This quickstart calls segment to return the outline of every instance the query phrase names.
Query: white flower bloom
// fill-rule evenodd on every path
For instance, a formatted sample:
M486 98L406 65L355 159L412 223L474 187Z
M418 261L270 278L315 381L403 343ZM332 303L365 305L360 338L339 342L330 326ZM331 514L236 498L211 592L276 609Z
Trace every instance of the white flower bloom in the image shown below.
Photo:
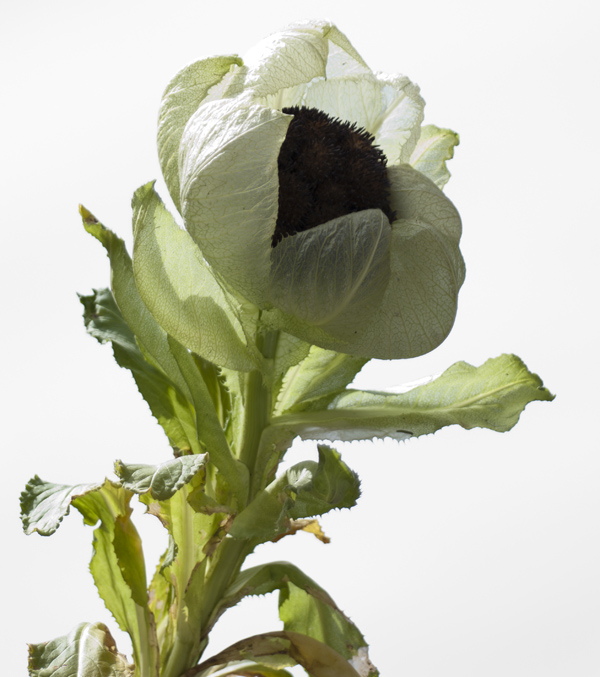
M234 295L261 308L263 321L321 347L368 357L385 358L412 357L432 350L444 340L454 323L458 291L464 279L464 265L458 246L461 233L460 215L440 190L449 177L445 164L458 140L454 133L433 127L421 128L424 104L417 86L404 76L378 74L371 71L347 39L333 24L315 21L295 24L259 43L244 60L234 56L206 58L183 69L166 89L160 111L158 141L161 165L169 191L184 220L185 228L222 284ZM332 129L350 128L332 120L354 124L354 139L364 130L386 157L379 163L387 199L370 199L371 185L366 177L360 189L344 187L346 173L362 174L342 150L338 166L323 173L333 176L334 186L316 179L298 187L299 194L282 194L295 184L294 166L285 177L279 160L284 140L291 144L291 123L300 119L306 109L317 109L329 116ZM315 223L281 230L285 203L306 211ZM320 158L321 131L289 153L303 155L310 168L309 147ZM332 207L334 216L324 216L338 191L349 210ZM302 205L303 195L308 194L308 207ZM374 166L373 155L367 166Z

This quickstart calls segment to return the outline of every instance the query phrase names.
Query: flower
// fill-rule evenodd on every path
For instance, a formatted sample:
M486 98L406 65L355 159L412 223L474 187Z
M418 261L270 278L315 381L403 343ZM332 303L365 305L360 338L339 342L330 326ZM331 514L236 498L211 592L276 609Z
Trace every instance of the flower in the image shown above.
M222 285L237 298L261 308L261 321L324 348L371 358L401 358L417 356L435 348L446 338L455 320L458 293L466 272L458 245L462 228L457 210L440 189L449 177L445 164L458 140L455 133L430 126L421 128L424 104L417 86L404 76L373 73L340 30L329 22L313 21L294 24L258 44L244 59L232 56L206 58L183 69L167 87L161 104L158 135L159 156L167 187L190 235Z

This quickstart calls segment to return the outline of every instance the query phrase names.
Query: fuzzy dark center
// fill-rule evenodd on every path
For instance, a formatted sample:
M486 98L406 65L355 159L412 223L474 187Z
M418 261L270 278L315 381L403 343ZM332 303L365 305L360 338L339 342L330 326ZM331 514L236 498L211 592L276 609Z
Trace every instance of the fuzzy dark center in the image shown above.
M389 204L390 185L386 169L387 160L382 150L373 144L374 137L356 124L333 119L318 109L301 107L282 108L284 113L294 115L290 124L278 158L279 192L279 208L276 226L272 239L273 248L284 237L307 230L346 214L372 208L381 209L392 222L394 215Z

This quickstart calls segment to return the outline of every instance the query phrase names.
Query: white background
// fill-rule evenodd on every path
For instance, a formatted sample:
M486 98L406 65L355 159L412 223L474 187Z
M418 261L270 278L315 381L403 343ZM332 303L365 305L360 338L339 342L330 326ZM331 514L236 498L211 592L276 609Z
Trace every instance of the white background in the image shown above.
M327 547L304 533L258 550L252 562L290 558L324 586L364 632L383 677L592 677L600 675L600 446L597 439L599 214L597 25L588 2L509 0L493 5L475 1L361 2L306 0L302 2L80 1L4 1L0 16L2 222L2 452L1 673L15 677L26 676L26 642L41 642L66 633L80 621L105 621L113 631L120 649L129 652L128 642L97 597L88 569L92 534L74 511L51 539L22 535L17 497L31 475L66 484L98 481L111 474L113 460L156 463L169 457L170 448L127 373L116 366L110 351L84 333L77 293L108 285L109 264L99 244L83 231L76 209L79 201L130 242L130 198L135 187L160 176L155 147L155 124L161 93L171 77L188 62L213 54L245 53L257 40L299 18L328 18L339 25L373 69L407 74L420 85L427 104L426 121L457 130L462 135L446 191L464 217L463 252L469 269L453 334L437 351L413 361L371 364L358 379L361 386L388 387L439 372L461 359L477 365L504 352L516 352L558 396L553 403L532 403L512 433L448 429L418 441L341 445L345 460L363 479L363 496L355 509L323 518L323 527L332 540ZM273 595L235 608L217 627L210 652L261 630L280 629ZM158 525L139 514L149 559L154 561L164 544ZM308 443L293 452L298 459L315 453Z

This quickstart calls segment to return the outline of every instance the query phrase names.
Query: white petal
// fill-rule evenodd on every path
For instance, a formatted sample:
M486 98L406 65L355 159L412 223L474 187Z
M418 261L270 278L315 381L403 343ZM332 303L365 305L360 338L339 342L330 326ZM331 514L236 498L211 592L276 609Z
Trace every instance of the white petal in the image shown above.
M328 52L328 42L323 37L322 32L310 26L291 26L283 31L272 35L258 43L245 57L245 62L250 71L247 80L247 86L253 88L257 97L276 93L278 90L310 82L314 77L325 76Z
M319 109L332 117L347 121L353 122L371 132L384 112L380 86L373 75L367 75L360 77L340 78L315 82L307 89L303 104L308 107Z
M212 102L202 106L191 119L183 134L180 153L182 185L181 204L186 228L201 250L205 258L237 294L261 306L264 301L270 265L271 240L277 218L279 185L277 160L291 117L256 105L248 105L239 98Z
M423 120L425 103L420 94L419 87L403 75L393 75L377 74L377 78L380 85L384 111L378 124L372 132L376 137L376 142L383 150L390 164L402 163L407 162L418 140L420 132L420 126Z
M311 229L283 239L272 251L272 265L269 297L274 306L306 323L343 336L347 333L352 335L357 318L377 308L388 280L389 272L389 242L391 231L388 219L379 209L371 209L346 215Z
M409 165L405 164L387 169L391 185L390 202L391 209L395 211L397 219L401 219L426 222L431 225L434 230L446 237L457 247L462 233L462 227L460 217L454 205L432 181Z
M391 206L400 218L393 222L391 232L388 282L383 296L374 306L355 313L353 318L347 317L347 324L335 323L310 327L290 313L297 312L289 303L289 314L275 309L262 314L264 321L323 348L370 358L391 359L415 357L434 349L445 339L453 325L457 307L457 297L465 275L464 263L458 246L461 230L460 218L454 206L432 182L407 164L388 169L392 188Z
M334 25L325 21L306 21L292 24L282 31L274 34L257 44L245 57L245 63L250 69L246 84L254 89L255 96L262 97L276 94L281 90L306 84L318 78L326 78L367 73L371 71L343 33Z
M226 79L230 69L242 63L240 57L229 56L207 58L189 65L180 71L171 81L164 92L159 112L158 133L158 150L161 167L168 189L175 204L179 210L180 189L178 152L182 133L189 119L206 98L210 90Z
M409 160L409 164L432 180L440 188L444 187L451 175L446 166L446 161L452 158L454 153L454 148L459 142L459 135L448 129L442 129L429 125L422 128L419 140Z
M364 128L375 136L375 142L384 152L390 164L396 164L410 157L418 139L423 118L424 102L419 93L418 87L404 76L377 76L367 74L359 77L340 78L314 82L307 89L302 105L317 108L331 116L352 122Z
M390 267L390 281L381 304L381 310L368 325L356 347L358 355L367 353L384 358L413 357L426 353L438 346L446 337L452 328L456 314L458 293L465 276L464 263L458 246L461 232L460 218L454 206L431 181L406 164L388 170L392 187L391 206L398 218L392 225L392 233Z

